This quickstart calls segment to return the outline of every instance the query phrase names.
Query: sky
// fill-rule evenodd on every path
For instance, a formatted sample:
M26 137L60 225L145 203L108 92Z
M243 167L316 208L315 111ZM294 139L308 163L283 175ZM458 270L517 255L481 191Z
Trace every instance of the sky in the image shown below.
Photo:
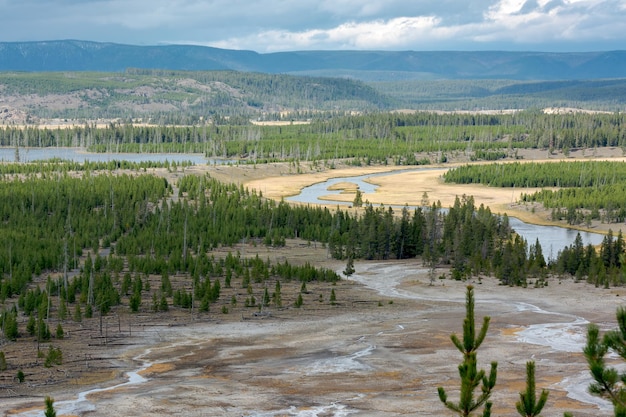
M468 51L489 50L575 52L616 50L626 50L626 0L206 0L0 0L0 42L74 39L140 45L189 44L231 49L251 50L261 53L303 50L389 50L402 51L463 50Z

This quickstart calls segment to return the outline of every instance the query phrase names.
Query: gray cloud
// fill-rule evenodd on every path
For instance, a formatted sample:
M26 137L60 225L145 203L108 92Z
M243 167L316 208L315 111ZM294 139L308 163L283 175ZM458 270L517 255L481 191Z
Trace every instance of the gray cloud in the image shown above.
M254 2L241 0L26 0L20 2L0 0L3 41L66 39L79 39L136 44L189 43L231 48L256 50L260 52L306 49L475 49L590 50L623 49L626 41L626 5L623 0L379 0L258 0Z

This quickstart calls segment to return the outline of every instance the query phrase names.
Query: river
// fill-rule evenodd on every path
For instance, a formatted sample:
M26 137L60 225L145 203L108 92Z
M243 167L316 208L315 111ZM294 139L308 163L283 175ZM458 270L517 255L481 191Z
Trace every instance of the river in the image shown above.
M220 164L229 163L229 161L220 159L208 159L202 154L162 153L116 153L112 152L100 153L96 153L88 152L80 148L52 147L45 148L18 148L20 162L30 162L53 159L59 159L72 161L81 163L86 161L95 162L107 162L112 160L134 162L145 162L149 161L162 162L166 161L179 163L186 162L190 162L197 165L204 164ZM0 147L0 161L7 162L16 162L16 148Z
M514 217L509 217L510 224L515 231L527 241L529 245L539 240L546 259L555 259L559 251L573 243L577 233L580 233L584 245L599 245L604 238L603 234L581 231L555 226L545 226L526 223ZM335 184L345 182L356 184L363 194L374 193L378 186L366 180L376 177L395 175L402 172L409 172L429 170L444 170L444 168L417 168L404 170L345 177L332 178L303 188L299 194L285 198L289 201L312 204L329 204L329 199L338 205L351 205L351 202L332 200L333 195L339 196L342 191L328 189ZM395 208L401 209L405 206L391 206ZM324 199L320 199L323 195Z

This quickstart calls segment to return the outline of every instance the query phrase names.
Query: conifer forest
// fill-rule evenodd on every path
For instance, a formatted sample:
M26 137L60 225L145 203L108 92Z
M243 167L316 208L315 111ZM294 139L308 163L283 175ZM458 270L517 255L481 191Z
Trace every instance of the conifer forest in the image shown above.
M164 320L176 327L187 316L201 320L230 316L246 320L269 317L273 310L288 316L316 306L343 309L339 284L357 273L359 264L411 262L427 270L429 287L454 282L469 283L462 341L454 336L451 340L464 356L460 371L462 397L458 404L448 399L451 383L438 391L443 410L469 417L480 408L488 416L492 408L491 390L498 390L495 364L489 376L477 369L475 348L489 344L488 319L477 336L473 329L474 288L479 299L481 281L497 281L499 291L540 290L567 280L607 291L626 286L626 243L621 229L626 219L626 170L622 157L626 151L626 119L622 112L547 114L538 109L489 114L418 112L394 112L370 106L359 113L328 108L313 110L299 102L300 109L286 116L277 111L265 117L283 124L253 124L247 112L186 117L161 116L165 123L142 123L130 117L111 120L103 126L81 117L79 124L54 126L0 124L0 143L12 156L0 164L0 306L2 337L0 344L0 386L12 391L29 379L35 387L56 384L63 364L74 360L64 340L89 329L94 352L123 332L120 317L139 328L143 320ZM584 230L598 222L610 226L600 245L584 244L580 234L568 245L549 257L539 241L527 241L511 226L509 217L467 194L457 195L451 207L432 200L418 206L377 205L361 199L358 191L352 206L297 204L264 196L264 191L199 170L194 162L129 162L122 153L198 154L223 170L242 166L254 171L281 164L295 176L344 168L445 167L441 183L524 190L517 204L548 209L552 224ZM620 331L609 331L604 339L591 324L584 354L594 380L592 394L610 399L617 415L625 415L624 391L615 370L609 369L603 358L612 349L623 357L624 310L617 310ZM314 100L373 101L393 106L379 91L359 85L324 81ZM247 107L259 107L271 98L270 81L284 92L301 88L299 79L256 76L242 77L228 72L244 88L263 88L258 103L248 100ZM108 162L75 161L58 158L24 161L26 151L32 149L78 148L83 152L113 154ZM541 364L526 359L527 391L520 393L519 415L537 415L549 399L546 391L535 401L535 373L542 374ZM325 262L313 262L288 256L291 246L325 251ZM540 151L551 162L524 160L523 151ZM618 150L615 160L601 160L594 155L602 149ZM11 75L8 88L24 88L20 75ZM52 81L72 90L58 73ZM479 383L484 388L474 401L470 396ZM201 108L219 108L216 97ZM583 158L568 158L574 152L584 153ZM16 356L16 346L25 351L23 357ZM37 345L36 353L21 347ZM51 397L45 404L53 409Z

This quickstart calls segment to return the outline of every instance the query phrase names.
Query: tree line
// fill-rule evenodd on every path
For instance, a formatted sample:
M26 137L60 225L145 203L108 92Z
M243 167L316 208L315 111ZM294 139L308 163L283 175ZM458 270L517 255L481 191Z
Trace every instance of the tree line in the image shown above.
M0 145L13 147L30 146L40 147L61 146L83 147L95 152L154 152L203 153L208 157L235 158L256 163L279 161L333 161L339 159L352 159L364 164L374 163L404 165L417 164L419 153L430 153L429 162L441 162L434 156L449 153L463 153L478 160L506 156L516 158L515 149L536 148L567 153L570 149L604 147L608 146L626 148L626 121L623 114L582 114L548 115L538 111L529 110L512 114L498 114L490 115L418 113L412 114L388 113L372 113L354 116L335 115L329 118L319 113L308 125L264 126L252 125L246 118L212 119L207 123L189 126L147 126L128 123L113 123L104 129L89 125L51 129L5 127L0 129Z
M570 224L578 224L589 223L593 220L601 220L608 223L623 222L626 217L626 208L623 203L626 192L626 169L622 162L602 161L589 161L569 162L561 161L552 163L515 163L480 165L466 165L452 169L444 174L444 181L464 184L478 183L496 187L545 188L541 190L522 194L519 201L527 203L539 202L545 207L552 209L552 219L557 220L565 220Z

